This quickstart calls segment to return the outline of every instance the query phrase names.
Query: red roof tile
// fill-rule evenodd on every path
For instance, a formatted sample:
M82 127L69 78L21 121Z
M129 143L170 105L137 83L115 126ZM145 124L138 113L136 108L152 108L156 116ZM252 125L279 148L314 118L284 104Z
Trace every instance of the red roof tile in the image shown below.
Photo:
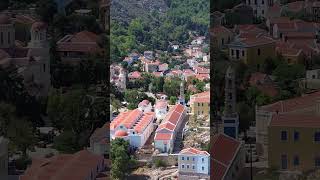
M277 115L274 115L270 123L270 126L289 127L298 127L315 128L319 128L320 126L320 117L315 115L297 114L281 114Z
M190 98L190 104L197 103L210 103L210 91L205 91L207 92L204 92L192 95Z
M166 133L168 134L162 133L156 133L154 140L170 140L172 137L172 133Z
M197 155L205 155L210 156L210 154L208 152L199 150L194 148L188 148L181 150L180 153L181 154Z
M318 98L320 98L320 91L309 94L307 94L303 96L277 102L269 105L261 106L260 109L266 111L272 112L276 112L278 111L279 113L284 112L289 112L301 109L310 107L315 105Z
M65 154L57 155L47 159L34 159L31 166L27 168L24 174L20 176L20 180L41 180L45 179L50 180L75 180L84 179L91 176L91 173L97 172L97 167L102 165L104 161L103 156L96 155L91 153L86 150L82 150L74 154Z
M94 53L98 53L102 52L102 50L99 46L97 42L99 41L99 36L91 32L86 31L82 31L82 32L77 33L74 35L68 35L58 41L57 46L57 51L66 52L75 52Z
M211 141L212 146L211 151L211 158L216 160L216 161L220 162L225 165L228 166L232 163L232 161L239 149L241 143L237 140L233 138L223 134L216 134Z

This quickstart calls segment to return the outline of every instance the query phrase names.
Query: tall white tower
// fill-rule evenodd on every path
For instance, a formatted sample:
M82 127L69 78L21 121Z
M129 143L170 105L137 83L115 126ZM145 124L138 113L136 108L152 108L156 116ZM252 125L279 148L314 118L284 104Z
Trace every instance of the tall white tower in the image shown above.
M39 84L41 88L40 92L40 96L47 96L48 94L51 83L50 72L50 57L49 48L50 50L49 44L47 38L47 26L45 23L41 22L35 22L32 26L30 31L31 35L31 40L28 45L29 51L27 56L31 58L29 59L33 59L36 61L30 62L30 70L34 79L35 84Z
M119 88L124 91L126 88L126 73L124 69L122 68L120 69L119 80Z
M238 138L239 129L238 131L239 125L239 117L237 112L236 111L236 94L235 77L235 73L234 69L230 66L229 66L226 73L225 78L225 107L224 114L222 118L224 131L225 134L230 136L234 138Z
M185 96L184 89L185 91L184 86L184 81L182 80L180 84L180 89L179 102L177 103L184 105L185 105Z

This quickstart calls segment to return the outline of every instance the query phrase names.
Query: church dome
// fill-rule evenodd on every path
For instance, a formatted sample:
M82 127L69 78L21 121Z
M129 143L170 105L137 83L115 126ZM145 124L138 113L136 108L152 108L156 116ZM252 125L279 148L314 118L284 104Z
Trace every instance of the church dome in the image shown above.
M4 14L0 14L0 24L10 24L11 22L10 17L8 15Z
M43 22L35 22L34 24L33 22L31 29L34 31L38 31L43 30L47 28L47 24Z

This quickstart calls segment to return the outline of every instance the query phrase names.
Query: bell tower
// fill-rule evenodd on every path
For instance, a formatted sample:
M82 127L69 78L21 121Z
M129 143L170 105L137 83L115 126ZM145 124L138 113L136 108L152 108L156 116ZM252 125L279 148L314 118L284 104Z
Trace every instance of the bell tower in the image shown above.
M224 133L234 138L238 138L239 129L238 131L239 125L239 117L237 112L236 111L236 92L235 77L235 73L234 69L230 66L229 66L226 72L225 79L225 106L224 113L222 118L223 124Z

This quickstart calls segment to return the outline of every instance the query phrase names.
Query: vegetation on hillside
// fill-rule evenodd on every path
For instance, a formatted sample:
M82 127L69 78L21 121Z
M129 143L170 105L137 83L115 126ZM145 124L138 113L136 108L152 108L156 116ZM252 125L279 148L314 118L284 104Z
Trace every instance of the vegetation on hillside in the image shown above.
M164 15L158 11L152 11L152 18L138 17L130 21L130 23L121 22L116 20L111 21L111 62L117 62L121 60L121 58L125 56L133 50L141 51L148 50L168 50L169 42L180 43L187 43L190 37L190 31L195 31L201 35L207 35L209 24L209 2L205 0L187 0L171 0L166 2L169 6L169 8Z

